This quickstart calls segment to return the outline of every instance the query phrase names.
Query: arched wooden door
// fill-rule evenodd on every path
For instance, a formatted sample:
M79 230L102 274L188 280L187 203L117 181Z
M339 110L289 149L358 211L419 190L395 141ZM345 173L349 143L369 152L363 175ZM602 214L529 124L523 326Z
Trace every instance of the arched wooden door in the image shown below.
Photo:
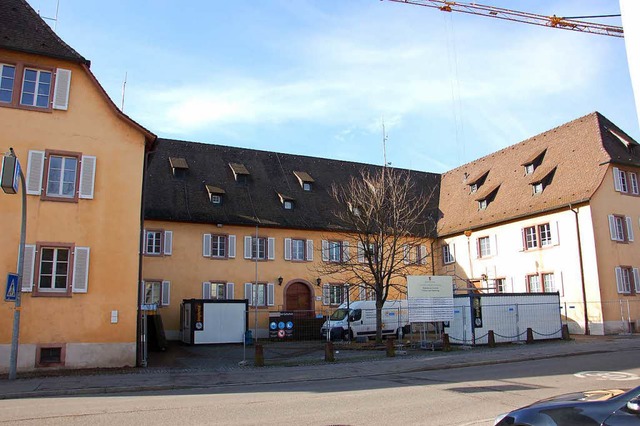
M286 287L285 302L285 309L288 311L299 311L297 316L306 316L312 314L311 297L311 289L306 284L299 282L295 282Z

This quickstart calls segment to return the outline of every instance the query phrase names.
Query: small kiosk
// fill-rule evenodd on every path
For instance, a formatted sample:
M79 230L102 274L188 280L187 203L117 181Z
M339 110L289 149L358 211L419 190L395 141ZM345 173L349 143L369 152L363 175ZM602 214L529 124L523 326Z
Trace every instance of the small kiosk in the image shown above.
M198 299L184 299L181 306L181 318L182 342L189 344L243 343L248 322L248 300L220 300Z

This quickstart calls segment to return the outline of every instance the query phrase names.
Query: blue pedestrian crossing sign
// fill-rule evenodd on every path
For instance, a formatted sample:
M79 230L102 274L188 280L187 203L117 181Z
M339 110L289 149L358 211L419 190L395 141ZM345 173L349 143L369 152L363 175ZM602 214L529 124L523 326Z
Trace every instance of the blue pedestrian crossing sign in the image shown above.
M18 286L18 274L12 273L7 274L7 282L5 296L5 301L16 301L16 294Z

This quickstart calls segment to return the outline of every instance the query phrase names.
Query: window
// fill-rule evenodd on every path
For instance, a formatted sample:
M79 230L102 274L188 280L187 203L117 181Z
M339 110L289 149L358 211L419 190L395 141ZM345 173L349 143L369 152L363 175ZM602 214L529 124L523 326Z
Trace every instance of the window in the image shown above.
M526 249L537 248L538 246L538 239L536 229L535 227L528 227L524 229L525 239L525 247Z
M470 193L474 193L477 192L478 188L478 187L477 183L475 183L470 185Z
M322 240L322 255L323 261L328 262L342 262L346 254L347 246L347 242L336 241L332 241Z
M554 274L552 273L544 273L542 274L542 278L543 288L544 292L555 292L556 290Z
M266 259L266 238L252 238L251 243L251 259L259 259L261 260Z
M245 283L245 297L249 302L249 306L274 306L274 284L270 283L264 284L266 283Z
M306 259L305 252L306 240L296 239L291 239L291 259L293 260L302 261Z
M211 195L211 203L215 205L221 205L222 203L222 197L219 195Z
M543 189L543 184L540 182L539 182L532 185L534 195L542 193L544 188Z
M162 283L161 281L145 281L144 286L144 304L155 304L159 306L161 305L161 301Z
M144 254L149 256L172 255L172 231L158 230L144 230L145 239Z
M39 270L37 288L37 292L55 292L68 294L69 287L71 271L70 267L71 263L71 247L51 247L41 246L39 250L40 254Z
M478 257L481 258L491 256L492 252L491 251L490 237L486 236L488 237L484 237L478 238Z
M227 247L227 237L223 235L211 235L211 257L224 258L226 257Z
M283 206L285 210L292 210L294 205L293 202L294 201L286 200L283 202Z
M617 288L618 293L625 294L635 294L640 293L640 276L638 268L634 268L627 266L621 266L615 268Z
M537 293L542 292L542 289L540 281L540 276L536 274L537 275L529 275L527 276L527 280L528 292L533 293Z
M503 278L498 278L494 279L494 284L495 292L498 293L504 293L506 290L506 286L505 279Z
M631 185L631 193L634 195L638 195L640 194L637 174L633 172L629 172L629 176Z
M610 232L611 240L621 242L630 242L634 241L633 226L632 217L625 217L618 215L609 215L609 220Z
M226 284L224 283L216 283L212 282L211 284L211 288L210 299L222 300L226 299Z
M13 98L13 90L15 78L15 66L4 64L0 64L0 103L11 103Z
M347 297L348 289L348 285L338 284L324 284L323 287L323 305L339 305L345 302Z
M529 175L533 173L535 168L533 163L528 164L524 165L524 169L525 175Z
M524 168L524 174L529 175L533 174L536 169L542 164L544 157L546 153L546 148L540 152L535 153L535 157L528 157L522 165Z
M453 253L452 248L449 244L443 246L443 260L444 264L450 264L455 262L455 258Z
M306 191L312 191L312 184L309 182L304 182L303 185L303 190Z
M482 199L478 201L478 209L480 210L484 210L487 208L488 204L487 199Z
M43 200L56 201L77 202L79 198L84 199L93 199L96 164L96 157L84 155L80 153L47 150L43 151L33 151L29 151L26 181L26 193L30 195L39 195Z
M301 171L294 171L293 174L295 175L299 182L304 192L305 191L312 191L313 187L314 180L307 172Z
M614 185L614 189L619 192L626 193L628 192L627 172L623 170L618 169L617 167L613 167Z
M60 197L73 198L75 195L76 183L78 171L78 156L68 157L50 154L48 160L48 167L46 193L47 197Z
M523 228L522 232L523 240L523 246L524 250L528 250L537 248L550 246L553 245L553 239L551 227L549 223Z
M48 344L46 345L37 345L36 352L36 367L54 367L64 366L65 362L66 348L64 344Z
M51 91L52 81L52 72L25 67L23 77L21 99L20 101L21 105L43 108L48 108Z
M244 258L250 260L275 260L275 239L272 238L249 236L245 236L244 241Z
M543 247L552 245L552 241L551 226L548 222L544 224L540 225L539 224L538 229L540 237L541 246Z

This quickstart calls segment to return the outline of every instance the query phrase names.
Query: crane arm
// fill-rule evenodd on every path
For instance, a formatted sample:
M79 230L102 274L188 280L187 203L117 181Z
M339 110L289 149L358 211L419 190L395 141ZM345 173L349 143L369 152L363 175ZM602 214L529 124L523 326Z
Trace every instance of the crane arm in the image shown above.
M548 16L525 12L518 11L473 3L469 3L440 0L387 0L393 2L410 4L434 8L438 9L445 12L458 12L495 18L505 20L561 29L623 38L624 35L622 27L588 22L578 20L554 16Z

